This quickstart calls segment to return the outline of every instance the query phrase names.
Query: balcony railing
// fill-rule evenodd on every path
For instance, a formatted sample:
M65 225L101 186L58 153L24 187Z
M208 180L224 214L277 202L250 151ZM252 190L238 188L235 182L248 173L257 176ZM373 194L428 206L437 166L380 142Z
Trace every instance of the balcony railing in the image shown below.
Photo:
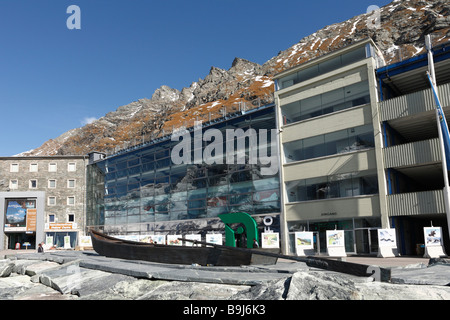
M410 216L430 214L436 214L445 213L443 194L443 190L433 190L431 191L408 193L394 194L388 196L389 216Z
M384 154L385 168L393 168L431 163L441 162L441 156L439 142L439 138L434 139L426 140L393 146L384 149Z
M420 113L430 111L435 109L435 103L431 89L416 92L380 102L379 107L381 115L381 121L387 121L398 118L409 116ZM438 90L442 106L446 107L450 106L450 83L438 86Z

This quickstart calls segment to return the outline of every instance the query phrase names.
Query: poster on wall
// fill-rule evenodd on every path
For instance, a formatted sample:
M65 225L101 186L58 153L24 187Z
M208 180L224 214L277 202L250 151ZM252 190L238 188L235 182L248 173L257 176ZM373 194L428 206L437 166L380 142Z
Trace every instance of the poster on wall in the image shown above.
M314 245L313 238L313 232L296 232L295 235L295 243L296 247L300 247L304 249L313 249Z
M424 227L424 232L425 246L429 247L430 246L442 246L442 240L441 236L442 232L441 227Z
M279 233L262 233L262 248L279 248Z
M378 233L379 247L397 247L396 240L396 236L395 229L378 229Z
M7 200L6 207L5 221L4 230L6 232L16 232L35 231L36 227L36 200L19 199L13 200ZM32 221L30 221L30 230L27 230L27 218L30 214ZM34 230L31 229L34 228Z
M344 231L342 230L328 230L326 231L327 241L327 247L343 247L345 246L344 237Z

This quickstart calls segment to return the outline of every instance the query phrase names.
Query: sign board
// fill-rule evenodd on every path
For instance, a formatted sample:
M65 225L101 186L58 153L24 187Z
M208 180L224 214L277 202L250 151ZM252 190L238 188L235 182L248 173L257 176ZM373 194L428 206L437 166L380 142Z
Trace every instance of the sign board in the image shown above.
M64 249L70 249L71 247L70 240L70 236L64 236Z
M152 242L156 244L166 244L166 236L164 235L149 235L148 237L152 240L149 242Z
M425 251L424 258L437 258L446 256L444 249L443 241L442 236L442 227L424 227L424 233Z
M37 210L38 209L27 209L26 227L26 231L36 231Z
M397 247L396 240L396 236L395 229L379 229L377 230L378 234L378 237L379 247Z
M279 233L262 233L262 248L279 248Z
M298 256L313 255L315 254L314 249L314 236L313 232L296 232L295 235L295 242L296 252Z
M396 242L396 233L394 228L390 228L392 229L379 229L377 230L378 240L378 257L386 258L389 257L394 257L399 255Z
M345 247L345 243L344 230L327 230L326 233L326 237L327 251L329 256L336 257L344 257L346 256Z
M182 244L182 240L178 240L183 237L180 235L167 235L167 244L170 245L174 245L181 246Z
M77 224L75 223L49 223L45 225L46 229L46 230L57 231L61 231L72 230L77 229Z
M80 239L79 243L80 247L92 247L92 241L90 236L81 236Z
M199 234L187 234L186 236L185 234L185 239L192 240L202 241L201 240L201 235ZM199 244L195 244L191 242L187 241L185 241L185 246L202 246Z
M425 227L424 230L424 234L425 246L429 247L434 246L442 246L442 231L441 227Z
M215 244L219 245L223 245L222 234L206 234L206 242Z

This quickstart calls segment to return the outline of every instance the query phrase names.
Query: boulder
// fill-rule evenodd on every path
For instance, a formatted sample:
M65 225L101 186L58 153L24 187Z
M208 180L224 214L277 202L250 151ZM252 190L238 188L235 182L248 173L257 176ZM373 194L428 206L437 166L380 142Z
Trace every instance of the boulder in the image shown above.
M450 300L450 287L444 286L414 285L403 285L378 282L373 282L369 283L364 283L356 284L357 288L362 300Z
M4 260L0 260L0 278L3 277L9 277L14 267L14 262L8 259Z
M151 291L144 295L138 298L138 300L225 300L235 295L239 292L249 290L249 287L244 285L232 285L208 283L200 283L186 282L170 281L156 287Z
M348 276L335 273L330 273L319 271L310 271L308 272L296 272L292 277L286 299L289 300L360 300L361 296L355 286L355 284Z

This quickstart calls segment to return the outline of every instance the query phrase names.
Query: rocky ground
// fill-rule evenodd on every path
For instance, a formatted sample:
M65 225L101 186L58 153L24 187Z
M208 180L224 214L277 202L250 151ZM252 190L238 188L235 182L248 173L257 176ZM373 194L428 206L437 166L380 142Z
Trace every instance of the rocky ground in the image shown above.
M5 256L0 262L0 300L231 300L236 301L289 300L450 300L450 265L447 260L435 261L427 266L419 265L393 268L391 282L377 282L371 277L359 277L311 268L300 262L280 262L273 266L217 267L179 266L131 261L101 257L93 253L73 252L40 253Z

